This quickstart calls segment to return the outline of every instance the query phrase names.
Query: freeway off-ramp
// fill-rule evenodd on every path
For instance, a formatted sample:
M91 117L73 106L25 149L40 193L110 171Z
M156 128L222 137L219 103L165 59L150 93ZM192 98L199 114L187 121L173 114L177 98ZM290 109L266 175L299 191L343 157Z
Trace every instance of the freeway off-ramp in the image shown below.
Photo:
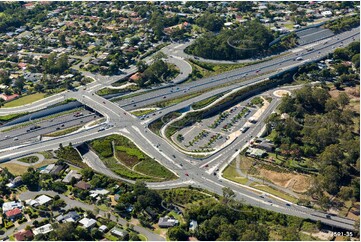
M67 98L74 98L104 115L113 126L106 130L99 132L97 128L92 128L78 133L56 138L49 140L11 149L0 153L0 159L4 161L10 159L48 149L57 149L60 143L65 145L69 143L80 144L86 141L116 133L126 136L134 142L140 149L177 174L179 178L175 181L171 181L164 183L150 183L149 186L155 189L161 189L184 186L190 184L194 186L206 189L221 195L223 187L229 187L236 192L236 198L255 206L282 213L310 219L315 221L319 220L325 224L349 230L354 230L354 221L348 219L335 216L331 219L326 217L325 213L292 204L288 204L272 197L262 198L258 194L243 187L209 174L206 169L199 167L207 163L212 167L228 161L234 154L235 149L242 147L250 135L256 136L262 128L260 124L255 126L247 133L248 137L240 137L234 142L217 153L201 161L188 156L175 149L165 140L148 130L147 125L126 111L133 109L136 103L138 107L149 105L158 101L182 95L186 93L199 91L238 79L246 74L250 77L260 73L265 76L253 78L240 84L233 85L249 85L262 78L266 78L277 73L277 69L283 69L302 64L294 61L296 54L291 54L284 57L275 58L268 61L197 81L178 85L174 87L168 87L145 93L133 98L133 102L128 99L119 102L119 106L105 99L94 94L96 90L117 80L116 78L108 78L96 76L92 76L96 81L76 91L63 93L24 107L8 109L0 109L0 115L39 109L61 101ZM355 30L346 32L328 40L327 44L320 43L314 47L314 51L308 52L303 55L304 60L313 61L331 52L334 46L342 41L344 45L352 42L354 37L359 36L359 27ZM162 115L176 110L185 105L189 105L187 101L181 104L172 106L163 110ZM211 91L213 95L236 87L231 85ZM278 102L274 101L264 114L263 119L276 107ZM103 173L107 172L104 167L100 168L95 164L93 168ZM192 103L204 99L204 94L192 99ZM159 118L159 113L151 119Z

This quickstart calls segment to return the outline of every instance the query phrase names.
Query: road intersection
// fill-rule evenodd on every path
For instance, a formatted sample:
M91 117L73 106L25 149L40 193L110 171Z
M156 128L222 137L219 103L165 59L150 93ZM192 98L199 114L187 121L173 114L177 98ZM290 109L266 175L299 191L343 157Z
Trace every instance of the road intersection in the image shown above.
M121 75L112 77L96 75L89 73L82 73L94 79L95 81L74 91L70 91L55 95L34 103L15 108L0 108L0 115L33 111L42 109L70 98L75 99L105 116L110 127L100 132L97 125L84 130L44 141L40 141L0 151L0 161L6 161L39 151L57 149L60 144L66 145L70 142L74 145L79 145L87 141L113 134L119 134L128 138L133 142L145 153L173 172L177 173L178 179L160 183L148 183L149 187L155 189L166 189L191 185L222 195L222 188L229 187L235 192L236 198L248 204L281 213L300 217L322 222L329 225L348 230L354 230L354 221L349 219L335 216L330 219L327 214L311 209L289 203L269 195L267 199L261 198L259 193L248 188L224 179L218 174L213 176L212 171L232 159L247 142L258 134L263 127L261 123L277 106L279 99L274 99L257 124L244 135L240 137L223 149L203 159L193 158L176 149L161 137L151 132L148 128L149 123L167 114L189 106L193 103L237 88L250 86L265 79L278 74L282 71L316 60L332 52L334 46L342 42L345 46L359 36L359 28L338 35L330 39L326 45L322 42L314 46L314 51L303 53L304 62L297 62L295 53L221 74L216 76L174 86L163 87L137 96L131 99L127 99L114 103L95 94L96 91L120 79L128 76L137 70L134 66ZM134 109L134 103L139 107L146 106L161 100L177 97L189 93L205 90L211 88L215 89L183 102L163 109L143 122L127 111ZM120 178L109 170L94 153L88 153L83 156L85 161L96 171L115 178ZM250 78L240 83L235 81L240 79ZM207 163L209 169L204 169ZM226 85L219 88L221 84Z

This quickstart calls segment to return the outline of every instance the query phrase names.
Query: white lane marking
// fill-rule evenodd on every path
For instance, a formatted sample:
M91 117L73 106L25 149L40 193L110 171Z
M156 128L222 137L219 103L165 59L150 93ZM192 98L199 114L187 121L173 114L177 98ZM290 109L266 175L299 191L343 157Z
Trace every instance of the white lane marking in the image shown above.
M143 139L147 141L148 142L150 146L151 146L155 145L149 140L140 132L139 128L135 126L131 126L134 130L138 131L139 135L141 135ZM159 153L166 158L168 160L178 167L178 168L182 169L182 166L181 166L175 162L168 156L165 153L161 152Z

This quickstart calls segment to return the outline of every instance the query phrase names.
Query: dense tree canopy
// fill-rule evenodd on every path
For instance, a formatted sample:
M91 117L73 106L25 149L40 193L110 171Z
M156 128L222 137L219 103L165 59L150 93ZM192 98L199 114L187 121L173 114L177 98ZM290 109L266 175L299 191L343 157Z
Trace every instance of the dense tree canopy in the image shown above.
M199 38L190 46L186 50L188 53L205 58L214 59L219 59L232 60L253 57L259 54L265 54L269 48L268 45L274 38L271 32L266 27L256 20L248 22L244 25L234 30L224 29L218 34L208 33Z
M217 32L221 30L223 26L224 22L224 20L220 17L215 14L213 14L209 12L206 12L200 16L196 21L196 24L200 26L205 28L210 31L214 31Z
M281 119L279 115L274 115L270 117L268 123L273 125L276 134L273 141L280 147L281 152L298 157L302 156L311 159L315 166L318 167L319 173L317 187L314 192L318 192L318 195L313 194L320 200L325 200L321 191L326 191L331 194L335 195L341 192L340 195L351 194L356 199L360 199L354 195L359 193L350 185L356 173L356 167L359 155L359 144L360 140L354 129L354 121L357 117L356 113L348 108L349 98L347 94L342 92L337 98L332 98L325 88L306 86L296 91L293 97L288 96L284 97L279 107L280 113L286 113L290 116L285 119Z

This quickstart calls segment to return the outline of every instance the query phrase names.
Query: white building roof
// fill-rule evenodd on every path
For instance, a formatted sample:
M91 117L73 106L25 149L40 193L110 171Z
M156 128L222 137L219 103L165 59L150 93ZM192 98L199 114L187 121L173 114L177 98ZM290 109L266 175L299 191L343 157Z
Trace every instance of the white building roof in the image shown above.
M79 223L81 224L86 228L92 227L92 226L96 224L96 220L95 220L91 218L92 219L84 218L80 220Z
M102 195L105 195L109 193L109 191L105 189L98 188L94 190L90 190L90 193Z
M51 198L45 195L42 195L38 197L34 200L36 201L41 205L45 204L52 200Z
M52 224L47 224L45 225L44 225L40 227L33 229L33 231L34 235L41 234L45 234L50 232L54 230L53 229L51 225Z
M9 202L3 203L2 207L3 213L7 213L6 212L11 210L15 208L22 208L22 206L21 202L18 202L13 201Z
M106 225L102 225L98 228L100 229L98 230L103 232L107 230L107 226Z

